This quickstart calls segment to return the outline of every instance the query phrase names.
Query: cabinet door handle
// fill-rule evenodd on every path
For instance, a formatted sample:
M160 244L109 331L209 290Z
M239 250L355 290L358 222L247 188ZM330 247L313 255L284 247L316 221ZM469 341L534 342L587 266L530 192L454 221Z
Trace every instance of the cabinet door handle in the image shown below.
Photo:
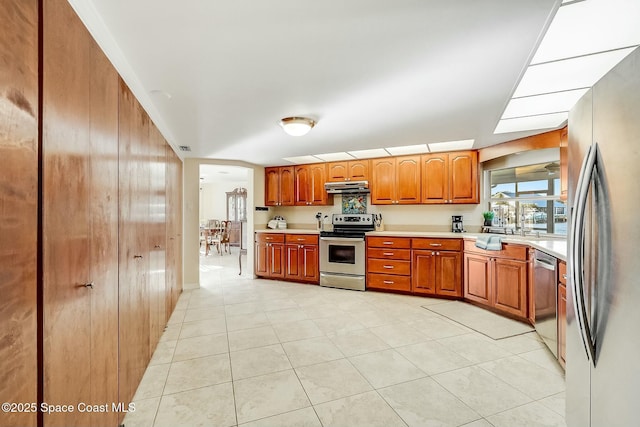
M393 256L394 254L395 253L388 252L384 252L383 255L386 256Z
M303 241L306 239L302 238L298 238L297 241Z
M386 241L382 243L385 245L391 245L395 244L391 241Z
M92 282L84 284L84 288L85 287L93 289L94 285L94 282Z
M132 258L137 259L141 259L144 257L141 255L134 255L134 257Z
M394 284L394 281L386 280L384 280L383 283L386 284L390 285Z
M393 269L394 267L395 266L388 265L384 265L383 268L388 269Z
M435 243L430 243L430 246L435 247L441 247L442 245L443 244Z
M154 247L155 249L159 249L162 247L159 245L155 245Z

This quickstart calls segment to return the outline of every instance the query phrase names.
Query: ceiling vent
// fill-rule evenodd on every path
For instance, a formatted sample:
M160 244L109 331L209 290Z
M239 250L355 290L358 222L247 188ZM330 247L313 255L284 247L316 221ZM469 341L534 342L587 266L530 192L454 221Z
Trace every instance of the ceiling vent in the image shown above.
M191 151L191 147L190 146L186 146L183 145L179 146L179 148L180 150L185 152L189 152Z

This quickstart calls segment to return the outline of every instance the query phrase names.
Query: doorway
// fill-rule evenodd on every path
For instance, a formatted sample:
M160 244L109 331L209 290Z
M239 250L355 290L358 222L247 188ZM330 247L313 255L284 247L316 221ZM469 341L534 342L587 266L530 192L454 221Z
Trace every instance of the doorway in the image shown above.
M199 260L200 284L215 275L215 271L225 269L227 273L232 269L238 274L242 271L243 275L248 274L252 271L247 265L247 250L249 242L249 224L252 220L253 202L253 177L249 168L238 166L207 164L199 164L199 211L200 243Z

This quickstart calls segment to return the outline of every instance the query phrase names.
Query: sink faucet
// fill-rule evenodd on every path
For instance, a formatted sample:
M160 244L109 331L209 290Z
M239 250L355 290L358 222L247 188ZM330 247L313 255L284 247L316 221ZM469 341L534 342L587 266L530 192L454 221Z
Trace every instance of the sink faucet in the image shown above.
M524 206L521 206L520 211L520 233L522 237L526 236L525 223L525 210Z

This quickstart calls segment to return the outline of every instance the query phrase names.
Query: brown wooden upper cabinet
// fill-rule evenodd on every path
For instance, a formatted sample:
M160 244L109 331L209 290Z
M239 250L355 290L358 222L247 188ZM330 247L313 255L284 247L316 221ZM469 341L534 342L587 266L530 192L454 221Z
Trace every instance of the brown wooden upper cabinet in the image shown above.
M419 204L421 197L420 192L421 182L421 173L420 156L403 156L401 157L394 157L380 158L371 160L372 177L371 190L371 204Z
M327 179L327 163L319 163L317 164L308 164L295 166L295 200L294 204L297 206L314 205L322 205L333 204L333 197L326 192L324 185Z
M328 182L357 181L369 181L369 166L370 162L367 158L363 160L333 162L328 164Z
M421 203L428 204L464 204L479 203L478 174L478 162L477 151L460 151L460 152L425 154L421 156L422 180L422 194Z
M294 206L294 185L295 181L294 176L294 166L286 166L284 167L269 167L265 168L265 205L270 206Z

